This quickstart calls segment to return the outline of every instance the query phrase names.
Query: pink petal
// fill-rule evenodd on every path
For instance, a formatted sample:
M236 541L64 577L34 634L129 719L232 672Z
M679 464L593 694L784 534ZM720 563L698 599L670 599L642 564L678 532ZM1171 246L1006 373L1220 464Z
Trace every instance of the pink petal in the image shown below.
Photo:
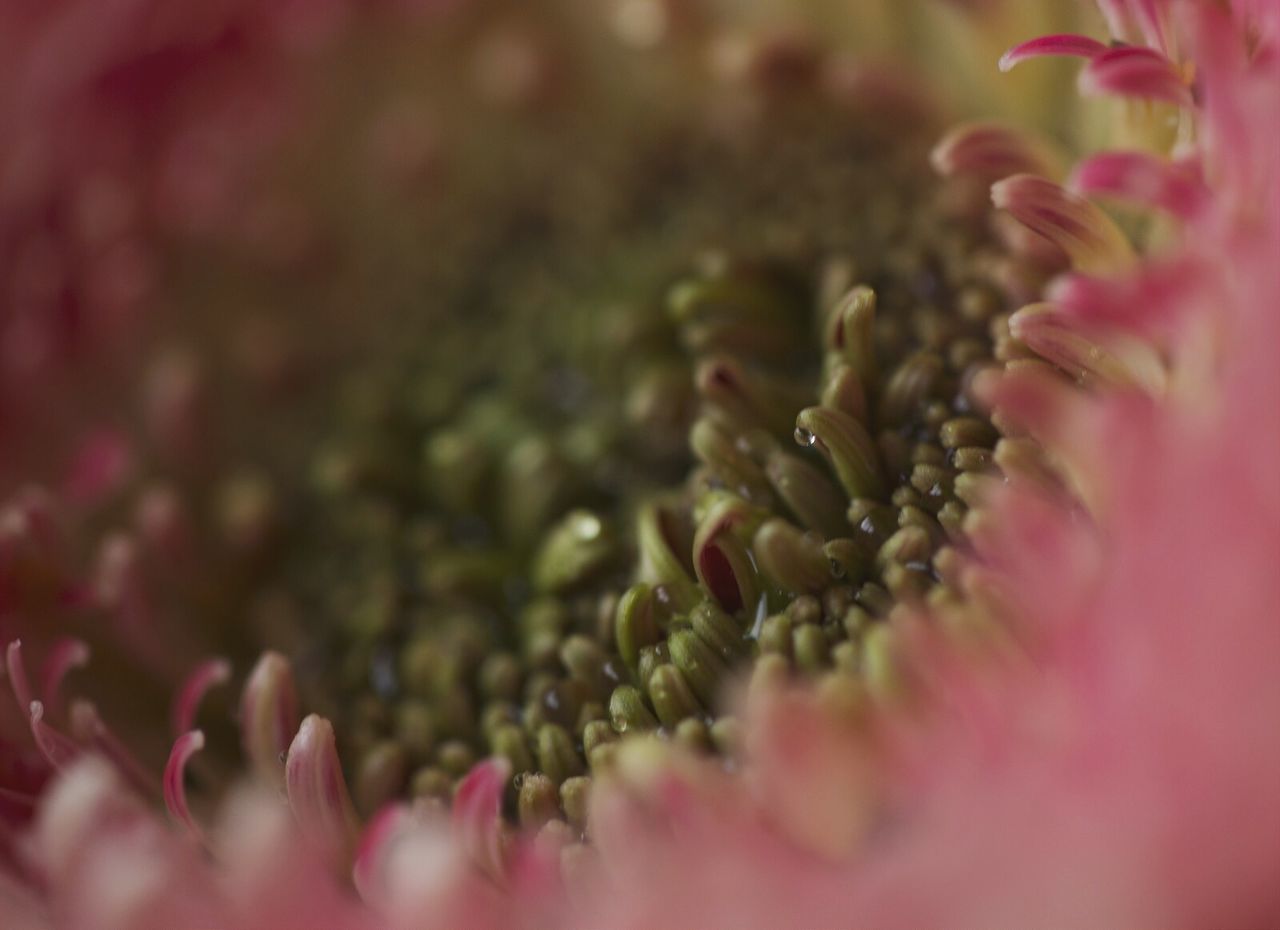
M1197 214L1206 204L1209 193L1197 169L1189 165L1169 162L1144 151L1104 152L1089 158L1076 166L1068 186L1082 195L1102 195L1116 197L1142 205L1163 210L1181 219L1188 219Z
M474 862L494 877L501 877L504 870L500 808L502 795L510 776L510 764L504 758L494 757L477 764L459 784L455 793L452 810L452 823L455 834Z
M1093 58L1107 51L1107 45L1088 37L1074 34L1057 34L1043 36L1017 45L1005 52L999 62L999 67L1002 72L1007 72L1025 60L1047 56Z
M175 738L192 730L199 706L206 693L214 686L225 683L231 676L231 666L224 658L212 658L198 665L184 682L175 698L171 711L171 723Z
M1143 48L1126 47L1109 50L1093 59L1080 73L1078 83L1081 93L1088 95L1114 95L1163 102L1189 108L1195 105L1191 88L1174 64L1158 52Z
M289 804L304 834L325 855L337 860L346 859L356 834L358 821L342 772L332 723L319 716L313 714L304 719L290 746L286 762L286 790Z
M290 662L277 652L264 652L245 682L241 697L239 717L242 746L256 774L263 780L280 788L284 788L284 767L280 761L298 729L298 702Z
M1153 390L1158 387L1143 366L1133 364L1081 331L1081 327L1063 318L1054 306L1047 304L1036 304L1022 308L1010 317L1009 328L1014 337L1082 383L1108 385L1114 388L1133 388Z
M1051 284L1047 296L1065 318L1075 320L1087 325L1101 325L1110 328L1121 328L1140 336L1154 336L1168 333L1187 305L1187 298L1203 280L1204 270L1197 263L1185 260L1147 262L1133 274L1118 279L1078 274L1063 275Z
M1134 259L1133 251L1127 239L1110 218L1090 202L1052 182L1032 175L1022 174L1005 179L992 186L992 200L996 207L1007 211L1025 226L1056 244L1069 256L1076 269L1089 272L1114 272L1130 266Z
M360 836L354 858L352 877L357 890L363 900L372 904L377 903L382 895L382 872L389 849L401 836L413 818L409 807L402 803L394 803L384 807L372 818Z
M163 784L165 804L171 816L183 824L192 838L198 842L203 842L203 832L190 811L185 792L185 772L187 763L193 755L204 748L205 740L203 733L198 730L192 730L179 737L173 746L164 771Z
M990 181L998 180L1013 174L1026 173L1055 177L1061 172L1057 161L1048 150L1048 146L1019 129L997 123L981 122L961 125L950 131L933 149L930 156L932 166L941 175L949 177L958 175L971 176Z

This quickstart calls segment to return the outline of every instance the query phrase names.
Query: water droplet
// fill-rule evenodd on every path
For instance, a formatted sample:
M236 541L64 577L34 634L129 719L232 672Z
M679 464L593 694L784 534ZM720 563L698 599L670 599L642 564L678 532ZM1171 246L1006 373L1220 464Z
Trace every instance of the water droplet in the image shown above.
M593 514L582 512L575 521L574 529L578 538L583 541L590 541L600 537L602 530L601 520Z
M816 436L812 431L802 427L796 427L794 434L795 441L799 446L809 447L813 446L816 441Z

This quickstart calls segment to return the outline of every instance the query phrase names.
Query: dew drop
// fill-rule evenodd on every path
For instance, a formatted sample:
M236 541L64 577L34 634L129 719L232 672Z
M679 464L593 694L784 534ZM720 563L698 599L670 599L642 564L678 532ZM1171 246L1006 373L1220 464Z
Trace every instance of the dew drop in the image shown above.
M813 446L816 441L816 436L812 431L803 427L797 427L794 433L794 437L797 444L801 446L808 447Z

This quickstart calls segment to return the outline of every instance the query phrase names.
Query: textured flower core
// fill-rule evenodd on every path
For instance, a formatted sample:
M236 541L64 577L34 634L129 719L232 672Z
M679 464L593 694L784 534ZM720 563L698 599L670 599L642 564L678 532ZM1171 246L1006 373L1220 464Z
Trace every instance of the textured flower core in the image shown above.
M293 657L309 705L333 719L357 805L367 816L392 797L448 798L475 761L494 753L512 764L507 814L531 826L559 816L582 828L588 775L609 764L620 740L648 732L731 758L737 724L723 713L725 684L758 669L835 680L839 687L885 695L895 688L890 617L896 605L956 598L943 580L966 514L1001 457L1000 434L979 408L972 388L978 372L1027 352L1009 335L1007 298L997 280L1014 266L975 211L931 173L927 156L933 129L854 110L817 82L815 60L775 50L755 76L758 109L725 126L676 121L645 131L623 169L582 166L574 186L589 193L566 218L540 189L523 189L486 222L507 237L507 248L467 270L438 299L456 322L441 322L401 373L367 372L355 378L349 405L313 461L312 521L292 560L285 613L307 618Z

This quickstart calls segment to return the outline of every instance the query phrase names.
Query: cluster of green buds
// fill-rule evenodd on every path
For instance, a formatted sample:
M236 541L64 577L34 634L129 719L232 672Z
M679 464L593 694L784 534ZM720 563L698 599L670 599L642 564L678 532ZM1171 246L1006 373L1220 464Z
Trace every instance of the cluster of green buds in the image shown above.
M592 775L610 767L622 740L655 737L732 760L740 743L725 691L734 681L789 676L888 701L904 687L895 656L895 616L922 603L944 608L965 596L950 582L970 511L1002 471L1047 469L1030 440L1004 437L974 396L980 371L1012 362L1035 364L1012 332L997 269L1008 260L982 225L946 207L917 147L862 154L895 169L849 174L867 212L800 238L726 233L724 251L699 251L703 234L648 230L642 247L623 234L616 248L641 253L627 293L594 294L552 319L528 313L484 317L500 337L422 364L401 377L364 380L335 442L316 455L316 524L299 547L292 582L310 626L294 658L311 705L335 720L358 806L367 814L392 798L407 796L447 804L458 781L483 756L503 755L514 773L504 811L512 821L536 827L554 820L582 836ZM893 179L886 189L858 189L870 178ZM471 356L508 361L469 370ZM518 281L547 276L541 264Z

